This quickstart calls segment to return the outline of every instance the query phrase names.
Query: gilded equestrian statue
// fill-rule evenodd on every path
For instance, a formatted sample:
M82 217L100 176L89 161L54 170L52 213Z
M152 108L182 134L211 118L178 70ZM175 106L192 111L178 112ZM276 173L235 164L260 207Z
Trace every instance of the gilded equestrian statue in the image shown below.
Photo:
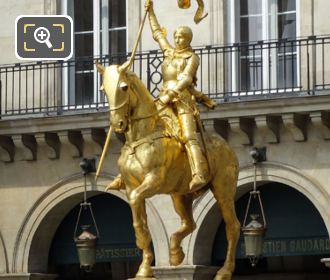
M164 86L158 98L154 99L143 83L130 68L136 52L136 44L130 60L122 65L112 65L107 67L97 64L97 68L102 76L102 87L108 99L111 125L101 160L103 161L112 131L125 134L126 142L122 148L118 163L120 174L108 185L107 190L114 189L125 189L132 214L137 246L143 251L142 262L136 275L137 279L149 279L153 277L151 266L154 259L153 253L150 246L152 241L148 226L145 200L157 194L167 194L171 196L175 211L181 217L181 227L170 237L170 265L177 266L181 264L185 256L181 246L182 240L194 230L196 226L193 219L192 206L193 200L209 190L213 193L226 226L226 233L228 242L227 253L224 265L216 274L214 280L230 280L235 267L235 256L237 243L240 232L240 224L236 216L234 205L238 173L238 162L235 154L226 142L219 135L203 133L204 146L199 146L195 121L200 116L193 113L197 110L195 99L210 107L215 106L210 99L194 89L194 78L198 65L198 58L193 52L190 46L192 35L188 28L178 28L175 33L175 48L170 46L155 17L152 7L152 1L148 0L146 4L146 13L141 26L143 26L147 12L154 38L159 43L165 58L163 65ZM199 162L207 166L206 173L202 181L194 180L195 175L204 176L198 168ZM191 149L198 149L198 155L194 160ZM168 129L172 126L178 126L174 130ZM183 99L183 106L177 105ZM183 107L188 104L188 111ZM186 65L192 66L188 71ZM142 30L140 26L139 38ZM169 115L173 120L168 120ZM98 169L97 176L102 165ZM174 67L180 65L179 69ZM180 1L186 3L190 1Z
M98 69L103 77L103 87L109 102L110 117L111 125L117 133L124 133L126 137L126 142L122 149L118 162L120 174L108 187L112 189L118 189L125 188L132 213L137 246L143 251L143 258L136 277L148 278L153 276L151 265L154 257L150 246L152 239L148 228L145 204L145 199L158 194L170 194L172 199L175 210L181 219L181 228L171 236L170 245L170 265L178 265L184 260L184 254L181 247L181 241L196 228L192 212L192 201L196 198L196 192L191 192L189 186L191 179L191 170L187 154L182 148L180 143L176 138L166 135L153 98L145 86L134 73L121 66L113 65L106 67L98 65ZM224 265L218 272L215 279L219 280L230 279L235 266L235 253L240 231L240 225L237 219L234 206L238 171L238 165L236 157L233 151L229 146L219 135L207 135L206 147L209 153L210 175L208 184L201 190L197 191L199 195L210 189L214 195L225 223L228 245L226 259Z

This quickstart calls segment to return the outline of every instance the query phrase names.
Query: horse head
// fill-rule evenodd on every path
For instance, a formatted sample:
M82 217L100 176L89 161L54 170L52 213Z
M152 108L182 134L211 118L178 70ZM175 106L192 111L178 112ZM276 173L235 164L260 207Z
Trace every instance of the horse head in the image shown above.
M135 73L129 70L130 66L130 60L121 65L113 65L106 67L99 64L96 65L98 72L100 72L103 78L103 82L101 88L103 90L107 97L109 105L110 117L110 121L112 126L117 133L126 133L128 130L128 121L145 119L157 115L157 110L153 98L149 91L141 80L137 77Z
M125 66L125 64L121 66L117 65L113 65L106 67L100 64L96 64L97 70L101 74L103 78L103 82L101 88L105 93L107 97L109 105L110 117L111 124L117 133L123 133L127 130L130 107L130 81L127 74L127 69Z

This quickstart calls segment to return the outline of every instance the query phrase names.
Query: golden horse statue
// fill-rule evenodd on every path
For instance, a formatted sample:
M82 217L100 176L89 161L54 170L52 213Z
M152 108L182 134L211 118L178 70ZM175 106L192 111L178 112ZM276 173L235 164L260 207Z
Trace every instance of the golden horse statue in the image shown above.
M238 162L234 152L225 141L218 135L206 135L206 146L208 151L211 174L209 184L196 193L191 193L189 189L189 183L191 179L191 171L187 155L179 142L173 137L168 136L164 131L164 126L157 110L153 97L139 78L125 66L112 65L107 67L98 64L97 69L102 74L103 80L102 87L107 97L109 103L110 121L113 128L117 133L124 133L126 137L126 142L122 149L118 162L120 174L108 187L114 189L125 188L132 213L137 246L143 251L143 260L135 277L145 279L151 278L153 274L151 267L154 257L150 247L152 240L148 227L145 200L157 194L170 194L175 210L181 219L181 227L170 238L170 263L175 266L180 265L185 257L181 245L182 240L194 230L196 226L193 219L192 206L193 200L199 195L210 189L214 195L226 225L226 232L228 243L226 259L224 265L217 273L214 279L218 280L231 279L235 264L235 256L237 243L240 233L240 224L236 216L234 205L238 174Z

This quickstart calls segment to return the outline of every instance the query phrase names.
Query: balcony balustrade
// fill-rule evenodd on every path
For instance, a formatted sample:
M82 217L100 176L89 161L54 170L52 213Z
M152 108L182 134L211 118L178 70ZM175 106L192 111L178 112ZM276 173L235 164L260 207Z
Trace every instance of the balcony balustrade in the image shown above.
M321 95L329 94L330 84L330 36L318 37L313 36L306 38L243 43L221 46L207 46L194 49L200 60L200 65L197 75L197 88L218 102L238 102L254 99L263 99L284 98L294 96ZM99 62L105 65L119 64L125 61L130 54L116 54L108 56L76 58L68 61L20 63L0 66L0 118L21 118L37 116L49 116L75 113L84 110L88 112L107 110L107 101L102 91L100 91L101 79L95 68L95 63ZM162 84L161 65L163 57L161 51L149 51L136 54L133 70L144 82L153 96L157 96Z

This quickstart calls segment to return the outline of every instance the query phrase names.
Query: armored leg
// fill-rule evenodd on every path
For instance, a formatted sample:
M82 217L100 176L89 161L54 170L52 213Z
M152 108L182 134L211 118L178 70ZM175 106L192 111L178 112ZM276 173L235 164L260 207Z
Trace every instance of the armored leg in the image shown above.
M179 114L183 134L182 136L188 156L192 173L192 180L189 185L191 191L196 191L206 184L209 176L208 165L207 161L205 157L197 140L196 129L196 125L195 120L193 114Z
M187 142L185 146L187 151L192 173L192 179L189 185L191 191L196 191L206 184L208 179L208 164L205 157L202 152L200 147L196 140L191 140Z

